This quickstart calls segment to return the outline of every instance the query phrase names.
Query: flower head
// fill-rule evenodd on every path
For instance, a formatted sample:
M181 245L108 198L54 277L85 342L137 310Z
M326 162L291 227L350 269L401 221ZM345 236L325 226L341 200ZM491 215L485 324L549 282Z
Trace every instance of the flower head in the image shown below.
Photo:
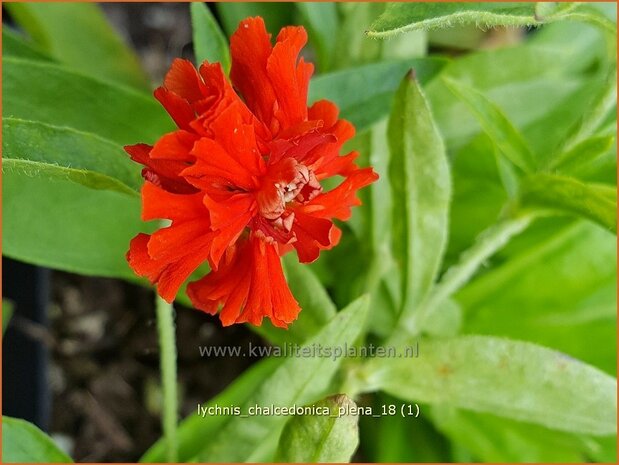
M285 327L297 317L300 309L285 280L279 256L295 250L301 262L313 262L321 251L337 244L341 233L332 219L349 220L352 207L361 204L355 192L378 178L371 168L360 169L353 163L358 153L340 154L342 145L354 135L354 126L338 117L338 108L331 102L323 100L307 107L307 91L314 66L297 57L308 39L303 27L282 28L273 46L261 17L243 20L231 39L232 65L229 82L219 64L203 63L197 71L189 61L176 59L156 95L179 128L161 137L153 146L139 144L125 147L133 160L143 165L143 220L165 219L172 223L151 235L139 234L131 242L127 258L134 271L157 285L159 294L168 301L173 300L184 281L205 261L212 269L206 276L188 285L187 293L196 308L214 315L221 307L220 318L224 325L247 322L257 325L267 316L275 326ZM320 181L338 175L344 180L332 190L325 191Z

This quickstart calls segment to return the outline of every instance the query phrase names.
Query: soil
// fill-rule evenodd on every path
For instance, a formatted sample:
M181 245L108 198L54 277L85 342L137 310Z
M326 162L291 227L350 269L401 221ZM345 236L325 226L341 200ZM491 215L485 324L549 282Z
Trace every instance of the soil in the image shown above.
M84 462L129 462L137 460L161 435L160 420L161 394L159 378L159 356L153 292L118 280L91 278L54 271L52 278L52 305L50 309L50 334L47 340L51 350L50 383L53 395L50 432L70 449L74 460ZM224 330L216 317L177 305L178 378L182 418L193 412L197 403L210 398L222 390L255 360L240 358L201 358L199 345L260 344L262 340L240 324Z

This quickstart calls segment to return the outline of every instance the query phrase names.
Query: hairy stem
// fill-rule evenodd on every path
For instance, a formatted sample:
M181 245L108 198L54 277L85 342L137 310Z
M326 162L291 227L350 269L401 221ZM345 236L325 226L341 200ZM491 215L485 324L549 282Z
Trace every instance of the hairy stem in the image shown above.
M177 378L177 369L176 364L177 360L175 334L174 311L174 307L157 295L156 306L157 324L159 341L160 355L160 364L163 394L163 413L162 422L164 438L167 445L166 449L167 453L166 460L170 463L176 463L178 460L178 451L177 428L178 417Z

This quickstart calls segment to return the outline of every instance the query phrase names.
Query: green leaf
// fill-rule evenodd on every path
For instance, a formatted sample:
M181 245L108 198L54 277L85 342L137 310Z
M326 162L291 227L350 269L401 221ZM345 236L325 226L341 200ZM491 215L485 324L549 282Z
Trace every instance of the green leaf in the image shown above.
M427 415L423 414L416 418L386 415L379 418L366 415L360 416L361 452L365 460L371 463L450 463L449 444L445 438L437 432L427 419ZM373 411L382 413L385 406L394 405L401 409L402 402L383 393L377 393L372 405ZM420 406L422 410L425 406Z
M445 82L448 88L464 102L475 115L483 129L496 146L502 155L525 172L531 172L535 170L536 162L534 157L524 138L503 113L501 109L479 92L472 88L452 79L445 78Z
M107 189L129 194L137 195L142 182L138 166L132 162L123 150L116 144L95 135L64 127L59 127L37 122L11 118L4 118L2 147L3 151L3 173L19 172L34 177L67 179L94 189Z
M137 279L127 264L125 257L131 239L140 231L148 228L140 219L141 206L139 198L116 192L90 189L71 181L66 180L32 177L21 172L8 172L3 176L2 191L3 204L2 217L4 228L2 240L3 252L7 256L30 263L80 274Z
M279 359L273 358L265 358L258 362L233 381L223 392L201 405L203 409L214 409L218 406L242 406L246 401L275 370L281 364ZM213 435L229 421L229 417L222 415L205 415L199 414L196 407L196 411L183 420L179 425L177 434L178 440L178 461L186 462L199 453L205 444L204 439ZM166 441L161 437L140 459L141 463L160 463L165 461L166 453Z
M573 2L558 5L530 2L473 2L469 3L453 2L430 2L421 4L405 3L390 3L386 10L372 25L366 33L371 37L386 38L398 34L416 30L431 30L447 28L457 25L473 24L482 29L501 26L506 27L523 27L537 26L556 21L565 20L580 21L592 24L611 34L616 34L616 25L595 8L578 4Z
M366 367L370 389L381 389L404 400L459 407L474 411L491 413L513 419L542 425L555 430L596 435L613 435L617 432L616 407L616 380L595 368L555 351L534 344L487 336L464 336L451 339L421 340L419 357L414 359L392 358L371 361Z
M445 63L444 59L429 58L394 61L386 61L321 75L310 81L309 101L314 102L321 99L331 100L339 106L341 113L341 117L350 121L354 124L359 132L388 114L390 109L392 98L400 83L402 76L412 67L421 83L428 82L437 74Z
M551 170L576 177L591 163L596 161L610 150L615 141L615 135L607 135L603 136L593 136L578 143L571 149L562 153L552 160L550 167Z
M257 405L263 407L272 405L281 406L303 405L317 400L326 394L333 376L342 362L342 358L321 356L313 352L314 356L286 359L283 363L249 398L241 407L243 413L247 414L249 407ZM269 454L269 447L276 444L287 417L258 415L245 418L237 416L231 417L209 440L195 460L199 462L242 461L263 461L257 459ZM298 349L302 352L317 346L333 350L337 347L353 344L362 331L368 310L368 297L362 297L337 314L320 332Z
M447 241L449 206L451 194L451 184L449 167L442 138L437 129L428 103L413 75L409 73L403 81L396 95L394 107L391 114L388 131L391 156L389 171L394 202L392 230L392 252L402 276L402 301L403 311L409 314L426 295L436 279Z
M617 100L617 72L616 63L608 65L612 68L606 74L603 84L595 97L590 101L584 115L576 128L564 144L563 151L570 151L574 149L577 144L582 143L584 139L590 138L605 120L613 108L616 108ZM616 121L613 126L616 128Z
M230 57L228 41L206 4L199 2L195 2L190 4L194 48L197 64L200 65L205 59L211 63L220 62L225 72L227 74L230 68Z
M283 260L287 281L292 293L302 309L297 320L290 325L288 329L278 328L265 321L261 327L251 327L255 331L265 337L269 342L281 345L288 343L296 343L300 344L316 333L336 315L336 308L323 285L311 269L305 265L298 262L297 254L287 254Z
M499 106L516 127L522 128L528 139L538 153L548 153L554 143L564 143L567 134L556 130L565 125L567 129L580 120L591 100L591 87L594 83L589 74L590 68L599 66L600 55L604 53L604 43L594 29L578 24L561 23L548 26L528 37L526 41L517 46L468 54L449 63L441 72L441 76L464 82L480 91ZM434 109L437 122L450 149L460 148L480 131L479 124L447 87L443 79L435 79L427 85L426 91ZM528 133L535 129L535 141ZM554 115L553 119L548 120L549 115Z
M542 218L508 246L490 269L466 286L456 297L464 313L463 333L494 335L529 341L555 349L613 374L617 365L617 311L616 283L617 279L617 244L615 236L591 222L552 218ZM605 341L604 344L590 344L594 340Z
M35 43L43 50L61 62L91 75L108 79L130 85L142 89L149 89L149 82L133 51L127 47L107 21L99 6L85 3L11 3L6 5L13 19L28 32Z
M341 394L329 397L309 406L318 409L330 412L313 415L303 415L295 416L286 423L281 436L276 457L276 462L295 463L348 463L359 444L358 419L358 414L352 413L357 407L354 401L345 395Z
M612 186L585 183L573 178L550 174L540 173L529 178L523 184L521 194L521 202L523 206L541 208L559 211L584 217L600 224L616 234L617 230L617 210L616 187Z
M13 56L27 59L48 61L52 59L42 51L26 41L24 39L21 35L7 27L3 26L2 31L2 56Z
M483 29L499 26L532 26L540 24L535 15L535 3L521 2L502 3L498 2L494 3L430 2L426 3L392 3L388 4L386 11L374 22L366 33L371 37L385 38L401 33L417 30L430 30L451 27L457 25L474 24Z
M330 69L332 65L332 56L334 49L332 42L338 30L338 17L336 4L328 2L323 3L317 2L299 2L294 4L298 9L307 25L311 43L316 49L320 72L324 72Z
M14 309L12 301L2 298L2 333L3 335L9 323L14 311Z
M275 2L217 2L216 7L225 30L229 36L238 28L239 22L248 17L259 16L264 19L269 33L276 37L282 27L294 24L293 17L294 7L293 3Z
M552 430L534 424L520 422L487 414L456 409L437 405L430 409L430 416L438 429L452 441L465 447L472 452L479 461L489 463L576 463L586 461L584 455L592 438L582 438L576 435Z
M599 9L592 5L583 4L582 2L570 2L557 8L557 11L546 18L542 17L540 19L547 21L569 20L582 22L590 24L599 28L609 35L609 40L616 42L616 36L617 32L616 25L616 20L612 21ZM547 7L545 3L540 3L537 7Z
M65 126L86 132L92 133L122 145L140 142L151 143L163 134L170 131L174 128L171 120L155 99L126 87L119 86L82 75L62 66L50 63L6 57L3 60L2 92L3 98L3 118L10 117L41 122L57 126Z
M62 451L54 442L51 438L34 425L24 420L3 416L2 419L2 461L5 463L72 463L71 458Z

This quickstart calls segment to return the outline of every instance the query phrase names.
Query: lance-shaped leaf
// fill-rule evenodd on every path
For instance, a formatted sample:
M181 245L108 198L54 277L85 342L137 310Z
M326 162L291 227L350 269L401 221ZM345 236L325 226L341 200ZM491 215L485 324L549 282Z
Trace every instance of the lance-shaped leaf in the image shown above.
M551 161L550 168L561 173L578 177L581 172L586 169L588 165L596 161L610 150L615 140L615 135L603 135L601 136L594 136L586 139L578 143L572 148L562 153Z
M530 178L523 184L521 194L521 203L525 206L530 206L563 212L584 217L600 224L615 233L617 232L617 206L616 187L608 185L585 183L570 177L541 173Z
M393 255L400 269L402 278L402 301L404 311L411 312L416 304L422 300L435 281L445 249L448 232L448 220L451 191L450 172L444 145L433 118L429 105L412 71L404 79L397 93L388 128L391 156L389 174L392 187L393 208L392 239Z
M11 56L37 60L49 61L52 59L41 50L27 41L19 34L8 27L3 26L2 31L2 56Z
M381 389L404 400L451 406L497 415L538 424L557 430L596 435L616 434L617 428L616 379L593 367L563 354L534 344L489 336L463 336L451 339L425 340L420 341L419 357L412 359L399 358L374 360L365 368L370 389Z
M501 154L511 162L525 172L531 172L535 169L536 163L533 155L524 138L508 119L500 108L476 90L452 79L445 78L445 83L452 92L467 105L476 117L483 129L490 138Z
M358 416L355 412L357 404L345 395L341 394L328 397L309 406L322 413L315 415L301 415L293 417L285 426L281 436L275 461L289 463L348 463L359 443Z
M174 128L172 121L155 99L144 93L86 76L63 66L48 62L29 60L12 57L4 57L2 75L3 117L12 117L60 126L64 126L95 134L122 145L140 142L152 142L163 134L170 131Z
M71 458L58 447L50 437L34 425L24 420L3 416L2 419L2 459L3 463L72 463Z
M2 219L5 226L2 238L3 254L25 262L76 273L99 276L118 277L136 280L136 276L128 266L125 257L129 242L137 233L153 227L142 224L140 217L140 201L138 197L107 190L95 190L74 182L58 178L47 179L17 171L10 171L3 176L2 189L3 204Z
M193 35L194 50L197 64L200 65L205 59L212 63L216 62L220 62L226 74L230 68L230 58L228 41L206 4L199 2L191 2L190 7Z
M557 5L546 2L541 3L533 2L434 2L412 3L390 3L385 12L374 22L366 33L370 37L386 38L398 34L416 30L431 30L442 29L460 25L472 24L483 29L495 27L530 27L563 20L582 21L596 26L609 33L616 34L616 25L598 10L587 5L581 5L576 2L568 2Z
M59 61L67 64L74 68L94 76L101 77L126 84L146 90L150 87L147 77L141 68L134 52L124 44L117 32L111 27L98 5L86 3L7 3L6 6L15 21L29 33L35 43L43 50Z
M360 336L367 315L369 299L365 296L353 302L338 314L315 336L298 349L301 354L305 353L309 356L294 356L285 360L271 376L264 381L241 407L242 413L249 416L245 418L238 416L231 417L217 432L210 436L203 449L194 459L199 462L247 461L251 462L271 456L270 446L276 446L278 439L287 417L274 415L250 415L250 407L256 407L304 405L326 395L332 378L343 359L336 354L337 350L343 350L345 343L349 346ZM312 352L312 347L321 347L332 353Z
M415 30L431 30L451 27L456 25L473 24L483 28L502 26L531 26L539 24L535 16L535 3L517 2L504 3L498 2L481 3L477 2L466 3L458 2L439 2L405 3L392 3L388 5L386 11L371 25L370 30L365 33L372 37L387 37L397 34Z
M37 122L11 118L3 118L3 138L2 142L3 160L2 169L3 173L20 172L32 176L55 179L67 179L94 189L109 189L137 196L142 182L138 166L131 161L119 145L95 135L64 127L59 127Z

